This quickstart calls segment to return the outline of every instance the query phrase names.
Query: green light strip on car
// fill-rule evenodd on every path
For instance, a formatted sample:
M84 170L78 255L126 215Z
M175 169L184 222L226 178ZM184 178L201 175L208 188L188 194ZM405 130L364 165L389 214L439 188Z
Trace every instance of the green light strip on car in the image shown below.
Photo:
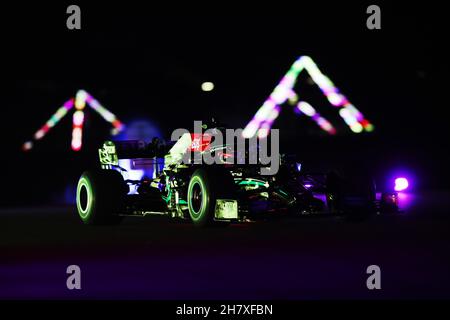
M263 187L268 187L268 185L267 184L263 182L255 181L249 180L251 181L243 181L239 182L239 185L257 185Z

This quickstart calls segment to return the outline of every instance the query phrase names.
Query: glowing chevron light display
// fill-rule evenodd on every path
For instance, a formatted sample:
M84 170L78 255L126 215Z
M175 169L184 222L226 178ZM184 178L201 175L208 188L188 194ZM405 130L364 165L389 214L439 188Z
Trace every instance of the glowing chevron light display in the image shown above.
M112 135L116 135L124 129L124 125L116 118L117 117L104 107L90 94L83 90L79 90L76 94L75 98L72 98L65 103L56 112L33 136L34 140L41 140L69 111L75 107L75 111L73 115L73 121L71 147L75 151L80 151L82 147L83 127L85 119L84 109L87 105L98 113L104 119L113 125ZM23 144L22 148L24 151L28 151L32 149L34 145L33 141L28 141Z
M331 134L335 134L336 130L327 120L319 115L312 106L303 101L298 102L298 97L294 90L299 74L304 70L308 73L313 81L320 89L332 106L340 108L339 114L354 133L369 132L373 131L374 127L363 115L338 89L327 76L322 73L312 59L307 56L302 56L296 60L287 73L276 87L272 93L245 128L242 134L244 138L250 138L257 135L261 138L267 136L272 125L280 113L281 105L287 102L292 105L296 105L296 108L301 112L312 118L321 128Z
M297 104L296 108L297 106L298 111L306 115L314 120L321 129L332 135L336 134L336 130L329 121L320 115L309 103L302 101L301 101Z

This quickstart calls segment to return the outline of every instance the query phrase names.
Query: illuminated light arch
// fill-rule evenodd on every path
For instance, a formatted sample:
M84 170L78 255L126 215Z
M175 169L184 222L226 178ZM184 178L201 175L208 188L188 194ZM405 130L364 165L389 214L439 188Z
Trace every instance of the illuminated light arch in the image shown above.
M374 127L355 106L351 104L347 98L342 94L329 78L322 73L312 59L308 56L300 56L294 63L286 74L281 80L269 97L263 104L252 119L244 129L242 134L244 138L251 138L256 135L265 136L280 112L280 106L287 102L292 105L296 105L298 101L298 97L294 90L299 74L304 70L308 73L313 81L320 89L332 106L340 108L339 114L354 133L359 133L365 131L370 132L374 130ZM319 124L319 120L316 121L322 129L333 135L336 131L327 120L319 116L321 120L322 125ZM305 101L302 106L306 108Z
M324 131L330 134L330 135L334 135L336 134L336 130L330 122L322 116L308 103L304 101L300 101L296 106L297 110L301 113L304 114L309 117Z
M123 123L118 120L114 114L113 114L99 103L94 97L84 90L79 90L76 94L75 98L69 100L52 115L48 121L35 133L33 137L35 141L43 139L46 135L69 111L75 107L75 111L73 114L73 121L71 147L75 151L80 151L82 147L83 127L85 119L84 109L87 105L98 113L103 119L112 124L113 128L111 134L116 135L124 129ZM28 141L23 144L22 148L25 152L31 150L34 146L33 141Z

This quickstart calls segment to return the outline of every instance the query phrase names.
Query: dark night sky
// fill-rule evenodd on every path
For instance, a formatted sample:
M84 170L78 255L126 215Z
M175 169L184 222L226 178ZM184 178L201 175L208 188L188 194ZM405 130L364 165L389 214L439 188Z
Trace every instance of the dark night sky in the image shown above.
M344 5L298 5L278 4L252 8L232 7L171 7L161 8L132 4L94 6L82 5L82 31L66 30L66 4L48 6L38 5L2 9L2 28L3 74L8 84L2 107L4 119L2 129L8 155L7 166L14 166L18 158L29 167L33 161L48 162L57 157L69 158L74 156L67 151L70 133L70 118L66 120L38 145L34 155L27 159L18 151L22 142L30 137L65 100L79 88L85 88L125 121L140 117L151 118L168 135L173 128L190 126L194 119L216 116L234 127L243 127L270 93L279 80L299 55L307 54L313 57L321 69L376 126L376 133L367 140L374 141L374 148L384 147L397 160L415 162L426 174L426 167L434 167L433 174L440 174L436 168L444 168L448 158L448 127L442 100L445 93L441 80L449 70L448 62L443 52L445 31L438 17L441 10L436 6L382 5L382 30L370 31L366 28L366 4L348 3ZM287 109L276 123L285 141L317 141L317 131L307 119L297 119ZM308 87L304 76L300 81L308 100L335 123L341 121L314 87ZM92 133L86 146L93 148L106 134L108 126L99 119L92 118L88 125ZM200 83L211 79L217 86L210 95L200 91Z

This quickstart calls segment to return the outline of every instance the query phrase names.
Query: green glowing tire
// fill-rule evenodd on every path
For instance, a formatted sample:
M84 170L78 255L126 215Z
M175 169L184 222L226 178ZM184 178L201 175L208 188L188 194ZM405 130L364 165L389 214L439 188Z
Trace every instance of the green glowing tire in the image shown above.
M126 185L121 175L117 171L111 170L98 170L94 171L87 171L82 174L78 182L76 198L77 209L79 216L83 223L91 225L107 225L118 224L122 219L119 214L124 202L124 198L126 194Z
M233 199L234 183L230 173L226 170L219 168L200 168L193 173L190 179L187 195L187 199L189 215L194 225L199 227L212 226L225 226L229 223L220 221L214 221L214 215L216 199Z

